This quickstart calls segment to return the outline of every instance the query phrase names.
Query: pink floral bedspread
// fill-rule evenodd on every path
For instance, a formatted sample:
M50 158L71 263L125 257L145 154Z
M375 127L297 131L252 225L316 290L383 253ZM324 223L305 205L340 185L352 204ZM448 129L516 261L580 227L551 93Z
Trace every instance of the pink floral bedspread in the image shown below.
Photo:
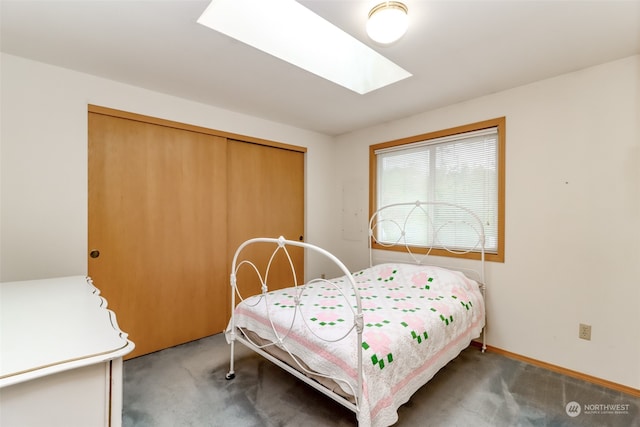
M382 264L353 274L361 300L364 324L362 344L364 392L358 415L359 426L388 426L398 421L397 410L414 392L431 379L436 372L468 346L471 340L479 336L484 325L484 302L478 284L461 273L436 267L405 264ZM334 377L345 391L354 396L357 383L357 336L354 328L355 298L349 281L342 277L338 279L313 281L305 285L271 292L246 299L235 310L236 326L250 329L265 339L276 342L316 371Z

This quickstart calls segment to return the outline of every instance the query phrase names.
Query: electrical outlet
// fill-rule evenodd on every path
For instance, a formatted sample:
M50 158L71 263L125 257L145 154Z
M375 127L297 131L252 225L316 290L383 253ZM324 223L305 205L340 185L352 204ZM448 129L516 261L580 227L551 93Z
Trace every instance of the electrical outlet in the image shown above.
M587 340L591 340L591 325L584 324L580 324L579 327L579 338L582 339Z

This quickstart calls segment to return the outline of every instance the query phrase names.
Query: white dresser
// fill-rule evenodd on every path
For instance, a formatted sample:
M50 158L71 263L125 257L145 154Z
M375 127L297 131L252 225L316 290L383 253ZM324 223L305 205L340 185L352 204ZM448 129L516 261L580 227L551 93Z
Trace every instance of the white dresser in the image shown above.
M62 426L67 427L120 426L122 421L122 357L133 350L134 345L118 327L115 314L107 308L107 302L88 277L75 276L50 279L0 283L0 427L49 427Z

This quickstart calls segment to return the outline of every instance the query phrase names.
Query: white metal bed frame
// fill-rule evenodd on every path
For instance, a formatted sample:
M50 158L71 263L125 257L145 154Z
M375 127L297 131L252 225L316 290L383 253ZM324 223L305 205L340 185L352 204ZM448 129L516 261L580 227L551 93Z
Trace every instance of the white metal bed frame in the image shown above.
M334 255L320 247L303 242L280 238L255 238L247 240L239 246L234 255L230 279L232 289L231 306L232 313L227 333L227 339L230 345L230 369L226 376L227 381L235 378L234 347L236 340L312 387L359 415L359 404L363 399L362 335L364 327L361 300L354 277L344 264ZM234 311L237 297L244 300L237 287L237 272L243 266L247 266L255 272L261 282L261 297L268 298L268 278L271 264L281 251L288 261L291 269L295 289L303 285L297 283L295 269L287 247L298 247L318 253L333 262L345 276L354 291L356 305L353 309L353 323L341 340L353 331L357 334L357 389L352 391L353 401L334 392L315 380L308 375L326 378L348 385L347 381L307 369L285 346L287 334L278 333L272 322L273 331L279 342L259 343L242 333L237 333ZM434 248L443 249L451 253L462 254L476 251L480 252L480 266L478 270L454 268L461 271L474 273L479 281L481 293L485 302L485 237L483 223L476 214L463 206L442 202L417 202L389 204L374 212L369 222L369 264L373 267L373 241L384 247L399 245L403 245L415 264L422 264ZM462 222L477 232L478 240L475 247L461 250L438 243L437 235L445 226ZM432 241L425 254L418 254L411 250L414 246L407 242L405 229L416 216L420 213L431 226ZM242 251L248 246L260 243L270 244L275 246L263 275L252 261L239 259ZM427 208L439 206L460 210L465 213L468 219L458 220L450 220L437 226ZM399 229L397 242L381 242L374 231L384 222L390 222ZM383 212L388 209L404 206L410 208L404 220L399 222L383 217ZM277 344L285 350L298 367L294 367L269 353L264 349ZM485 304L485 327L482 333L482 352L486 351L486 302ZM333 283L321 277L307 283L322 282L337 287ZM299 305L299 293L294 304Z

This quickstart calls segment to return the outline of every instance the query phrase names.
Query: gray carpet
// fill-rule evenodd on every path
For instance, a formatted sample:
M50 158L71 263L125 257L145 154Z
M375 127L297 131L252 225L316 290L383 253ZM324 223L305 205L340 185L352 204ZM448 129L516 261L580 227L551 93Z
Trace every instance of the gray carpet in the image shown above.
M229 368L229 347L221 334L126 361L124 365L124 397L123 426L221 426L237 427L254 426L306 426L356 426L355 415L351 412L240 345L236 346L236 379L227 382L224 377ZM443 369L407 403L400 408L398 426L492 426L598 426L623 427L640 426L640 399L539 368L492 353L482 354L476 347L469 347ZM568 415L566 405L570 402L579 403L581 412L575 418Z

